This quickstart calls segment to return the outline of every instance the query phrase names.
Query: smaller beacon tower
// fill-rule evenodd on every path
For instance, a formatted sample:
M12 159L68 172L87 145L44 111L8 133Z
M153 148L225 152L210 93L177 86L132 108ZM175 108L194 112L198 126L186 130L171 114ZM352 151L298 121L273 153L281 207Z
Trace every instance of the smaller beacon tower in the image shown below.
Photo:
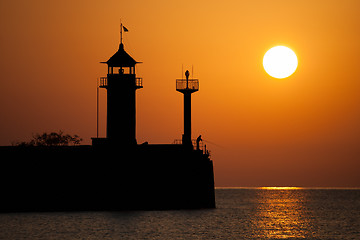
M107 77L100 77L100 88L105 88L107 91L107 123L106 142L110 144L114 144L126 147L129 146L133 146L137 144L136 139L136 90L142 88L142 78L136 77L135 70L135 66L138 62L133 59L124 49L124 46L122 42L122 31L123 27L121 25L121 39L118 51L106 62L100 62L107 64L108 68Z
M185 146L191 146L192 148L191 131L191 94L198 91L199 89L199 80L197 79L189 79L190 72L187 69L185 73L186 79L177 79L176 82L176 91L181 92L184 96L184 132L182 138L182 144Z

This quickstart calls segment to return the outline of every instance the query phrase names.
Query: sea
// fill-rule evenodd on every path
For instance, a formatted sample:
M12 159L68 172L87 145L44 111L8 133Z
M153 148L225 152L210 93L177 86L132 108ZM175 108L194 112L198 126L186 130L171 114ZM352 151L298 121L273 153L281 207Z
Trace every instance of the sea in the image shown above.
M0 213L0 239L140 239L293 239L360 239L360 189L340 189L300 188L269 188L220 188L215 190L217 209L158 211L81 212L16 213Z

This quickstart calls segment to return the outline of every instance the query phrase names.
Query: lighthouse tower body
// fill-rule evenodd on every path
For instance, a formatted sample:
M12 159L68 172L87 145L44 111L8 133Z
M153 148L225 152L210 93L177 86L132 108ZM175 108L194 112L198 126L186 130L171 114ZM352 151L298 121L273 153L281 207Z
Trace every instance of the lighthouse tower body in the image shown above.
M124 49L124 45L121 43L118 51L106 62L102 62L108 64L108 73L106 78L101 78L100 87L107 89L107 132L106 136L109 143L114 144L119 144L123 146L127 146L136 145L136 90L142 87L142 79L136 77L135 70L135 66L137 63Z
M184 132L182 138L182 144L185 146L194 147L192 146L191 133L191 97L192 93L197 92L199 89L199 80L197 79L189 79L190 74L188 70L185 73L186 79L177 79L176 82L176 90L184 95Z

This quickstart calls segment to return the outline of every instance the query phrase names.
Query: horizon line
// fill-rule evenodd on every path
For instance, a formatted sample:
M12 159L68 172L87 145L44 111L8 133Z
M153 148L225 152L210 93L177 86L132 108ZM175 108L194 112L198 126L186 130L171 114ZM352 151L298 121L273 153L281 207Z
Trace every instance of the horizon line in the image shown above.
M261 187L215 187L215 189L248 189L267 190L302 190L300 189L307 190L315 189L324 190L360 190L360 187L307 187L289 186L266 186Z

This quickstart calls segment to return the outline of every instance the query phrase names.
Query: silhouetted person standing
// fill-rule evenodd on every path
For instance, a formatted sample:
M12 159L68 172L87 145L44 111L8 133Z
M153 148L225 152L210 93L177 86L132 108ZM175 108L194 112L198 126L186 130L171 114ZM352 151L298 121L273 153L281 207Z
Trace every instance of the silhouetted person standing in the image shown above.
M202 141L201 135L199 135L199 136L196 140L196 142L197 148L195 149L200 150L200 141Z

